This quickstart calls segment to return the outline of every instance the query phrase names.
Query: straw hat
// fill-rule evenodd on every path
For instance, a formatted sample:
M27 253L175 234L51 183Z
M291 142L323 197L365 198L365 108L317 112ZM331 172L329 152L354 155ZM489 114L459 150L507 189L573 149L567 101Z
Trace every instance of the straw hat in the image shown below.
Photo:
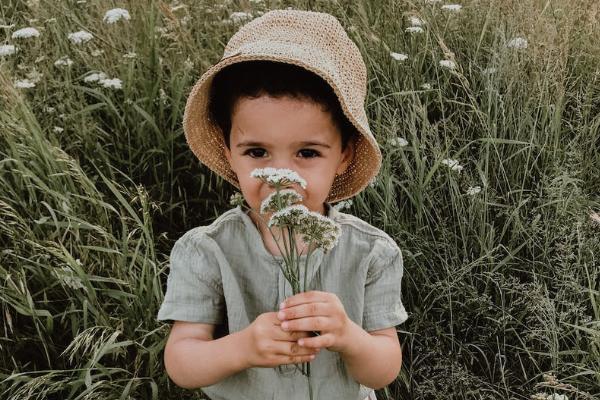
M183 118L183 127L188 145L201 162L240 190L236 174L232 171L224 153L225 145L224 137L218 125L210 119L208 110L210 87L215 74L228 65L251 60L269 60L297 65L313 72L321 77L333 88L345 115L360 133L355 143L355 155L345 172L335 177L326 202L334 202L346 199L362 191L379 172L382 156L378 145L370 130L364 106L367 89L367 73L365 63L357 46L348 36L338 20L328 13L287 9L283 10L272 10L250 21L240 28L230 39L219 62L208 69L195 84L188 97Z

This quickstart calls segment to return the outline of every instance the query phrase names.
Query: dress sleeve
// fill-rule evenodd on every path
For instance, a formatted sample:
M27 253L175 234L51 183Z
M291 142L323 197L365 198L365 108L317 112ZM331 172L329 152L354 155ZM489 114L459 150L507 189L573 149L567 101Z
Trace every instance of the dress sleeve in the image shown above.
M370 331L394 327L402 323L409 318L402 302L401 289L401 282L403 275L403 260L401 251L394 241L390 239L377 239L372 250L373 254L367 275L365 286L363 321L363 329Z
M170 254L169 271L166 292L157 316L157 320L175 320L215 324L220 324L224 321L225 313L225 304L220 269L216 252L221 251L213 239L200 232L192 230L187 232L175 242Z

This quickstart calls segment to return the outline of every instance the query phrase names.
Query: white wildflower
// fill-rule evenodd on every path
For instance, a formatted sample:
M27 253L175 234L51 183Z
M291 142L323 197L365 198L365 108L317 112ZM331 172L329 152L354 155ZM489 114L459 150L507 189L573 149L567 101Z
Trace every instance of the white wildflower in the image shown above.
M121 57L128 59L132 59L137 57L137 54L134 52L129 52L125 54Z
M63 56L54 62L54 65L57 66L70 66L74 63L73 62L69 57L65 56Z
M441 8L442 9L449 11L457 12L461 10L462 6L463 5L455 4L449 4L445 5L442 5Z
M445 68L447 68L453 70L456 68L456 64L454 61L445 59L439 61L439 65Z
M405 54L394 52L390 52L391 57L398 61L403 61L407 59L409 57Z
M406 32L411 33L422 33L425 31L419 26L410 26L405 29Z
M107 75L105 73L101 72L97 73L94 73L90 74L83 78L84 82L95 82L106 79L107 77Z
M559 394L553 393L555 394L551 394L546 397L546 400L568 400L568 397L565 395Z
M420 86L420 87L425 90L430 90L432 88L431 84L427 83L425 83Z
M12 33L12 37L13 39L18 38L23 38L38 37L41 33L36 29L32 27L27 27L18 30Z
M306 181L293 170L283 168L281 169L269 167L265 168L258 168L252 171L250 176L257 178L270 185L276 187L289 186L295 183L299 184L302 188L306 188Z
M168 102L168 97L164 89L160 88L159 91L159 99L165 106Z
M526 39L521 37L516 37L512 39L507 43L506 47L511 48L520 49L524 49L528 47L528 43Z
M91 54L93 57L97 57L104 53L104 50L100 49L96 49L92 51Z
M268 223L269 227L277 226L278 227L289 226L298 227L302 222L302 217L310 212L306 206L300 204L296 204L284 208L280 210L273 213Z
M103 20L105 22L109 24L115 23L116 22L121 19L128 20L130 19L130 15L128 11L126 9L120 8L113 8L115 9L108 10L105 14Z
M479 186L470 186L467 190L467 194L472 196L476 194L481 192L481 187Z
M338 211L343 209L350 208L353 203L354 202L350 199L348 200L346 200L338 202L337 204L333 206Z
M114 78L110 79L106 78L105 79L101 79L97 82L106 88L119 89L123 88L122 87L122 81L118 78Z
M58 270L53 271L56 276L66 285L74 289L83 289L87 291L87 287L84 286L81 279L73 274L72 268L66 267L61 267L62 272L58 272Z
M61 133L65 130L63 128L58 126L54 126L53 128L53 132L57 133Z
M297 228L300 234L302 234L302 240L306 243L315 243L318 247L323 248L325 253L331 250L336 245L341 234L341 226L332 219L317 212L309 211L300 216L301 221Z
M378 182L378 181L377 177L373 177L370 181L368 186L374 188Z
M405 139L401 137L396 137L398 138L392 138L388 140L389 143L394 146L400 147L404 147L408 145L408 141Z
M79 44L84 43L89 41L93 38L92 34L86 31L79 31L68 34L68 37L71 42L75 44Z
M497 72L497 68L493 67L488 67L483 70L483 73L487 75L488 74L492 74Z
M425 23L425 21L415 16L410 16L409 19L409 23L413 26L423 26Z
M242 206L244 202L244 198L241 192L236 192L230 196L230 204L234 206Z
M299 193L293 189L283 189L278 192L276 191L271 193L262 201L260 211L263 214L276 211L283 208L293 205L302 201L303 197Z
M591 219L599 224L600 224L600 214L599 214L596 212L592 212L590 215L590 217Z
M24 80L18 80L14 82L14 87L17 88L30 88L35 87L35 83L27 79L22 79Z
M43 111L49 114L53 113L57 110L55 108L50 106L47 106L43 108Z
M16 53L17 50L15 46L13 45L0 45L0 57L5 56L11 55L15 53Z
M251 13L243 12L234 12L232 13L231 13L229 18L231 22L238 23L248 19L252 19L253 17Z
M441 163L447 165L451 170L455 170L459 172L463 169L463 166L460 165L458 161L459 160L451 159L445 159L441 161Z

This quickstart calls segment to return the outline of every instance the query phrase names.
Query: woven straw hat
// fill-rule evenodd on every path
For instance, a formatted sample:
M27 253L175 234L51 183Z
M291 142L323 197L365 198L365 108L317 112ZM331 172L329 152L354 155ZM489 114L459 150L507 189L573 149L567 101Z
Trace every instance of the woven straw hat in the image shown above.
M287 9L283 10L272 10L250 21L240 28L230 39L219 62L208 69L195 84L188 97L184 113L183 126L188 145L201 162L240 190L236 174L232 171L224 153L225 143L222 131L217 124L210 119L208 110L210 87L215 74L228 65L253 60L269 60L297 65L315 73L324 79L333 89L347 118L356 128L360 134L355 142L355 155L345 172L335 177L326 202L334 202L349 198L362 191L379 172L382 156L378 145L370 130L364 106L367 89L367 73L365 63L357 46L348 36L338 20L328 13Z

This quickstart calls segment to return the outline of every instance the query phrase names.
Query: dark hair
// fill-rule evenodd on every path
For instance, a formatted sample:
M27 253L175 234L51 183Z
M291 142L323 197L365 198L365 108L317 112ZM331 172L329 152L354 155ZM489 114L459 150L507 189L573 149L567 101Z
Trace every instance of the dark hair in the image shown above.
M245 97L255 98L265 94L274 97L280 97L287 96L299 99L308 99L322 105L325 111L330 112L334 123L342 134L342 152L346 149L348 141L357 136L359 132L343 113L337 97L331 86L320 76L308 70L293 64L264 60L253 60L233 64L224 68L215 75L210 91L209 110L209 117L222 129L226 145L230 149L231 113L238 99Z

